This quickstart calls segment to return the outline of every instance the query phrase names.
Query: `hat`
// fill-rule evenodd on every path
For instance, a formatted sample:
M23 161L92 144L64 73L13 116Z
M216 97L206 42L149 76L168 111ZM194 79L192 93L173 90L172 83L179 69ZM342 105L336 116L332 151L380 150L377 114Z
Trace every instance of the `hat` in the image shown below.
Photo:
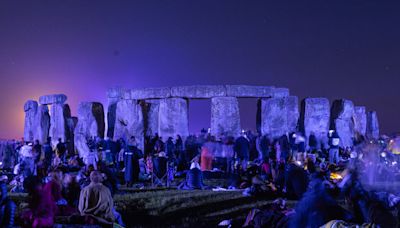
M4 182L8 181L8 177L5 175L1 175L0 178L0 182Z
M158 157L167 157L165 152L159 152L158 155Z
M190 168L191 169L197 168L200 169L200 166L198 162L192 162Z

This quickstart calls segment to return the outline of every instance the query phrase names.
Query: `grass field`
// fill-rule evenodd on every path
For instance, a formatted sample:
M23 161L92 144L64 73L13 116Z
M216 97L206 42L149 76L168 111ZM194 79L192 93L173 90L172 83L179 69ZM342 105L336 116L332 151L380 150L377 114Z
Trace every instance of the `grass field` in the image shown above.
M122 215L127 227L202 227L215 227L221 220L236 217L245 217L248 212L251 208L264 206L272 202L267 200L255 200L254 198L244 197L240 191L230 192L214 192L210 190L205 190L185 191L169 189L125 190L121 194L114 195L114 199L116 208ZM20 212L26 205L26 194L10 194L11 198L17 203ZM290 205L295 202L289 202Z

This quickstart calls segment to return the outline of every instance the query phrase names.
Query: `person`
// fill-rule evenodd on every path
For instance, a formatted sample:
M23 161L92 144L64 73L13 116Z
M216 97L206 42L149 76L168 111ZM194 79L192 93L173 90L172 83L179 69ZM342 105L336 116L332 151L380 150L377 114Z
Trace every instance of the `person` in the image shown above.
M175 161L175 146L173 140L173 138L172 137L168 137L168 138L165 144L165 151L169 161L172 162L170 161Z
M64 205L67 203L66 202L62 197L61 193L62 189L62 182L61 184L62 178L63 173L59 170L55 170L55 171L50 172L49 176L50 178L49 182L46 183L43 188L44 190L45 191L50 193L53 200L56 204L57 205Z
M301 134L300 132L296 134L295 141L296 146L297 150L298 153L303 154L306 152L305 139L305 138L302 133ZM293 154L293 157L296 158L296 156L297 155Z
M226 160L226 172L229 174L233 172L233 168L234 148L234 141L233 137L226 137L224 140L222 147L222 152L223 156Z
M32 145L34 144L27 142L26 143L24 146L23 145L20 151L21 163L22 168L23 166L23 173L24 177L27 177L33 175L35 170L35 164Z
M304 227L317 228L332 220L343 220L347 221L352 219L352 215L341 207L338 204L328 192L324 184L322 179L316 176L313 176L308 187L308 189L303 196L296 206L296 212L290 220L289 227Z
M201 148L201 170L204 171L208 171L212 170L212 164L214 152L214 145L210 136L207 137L207 141Z
M315 151L319 149L318 146L318 141L314 133L312 131L309 136L308 144L309 148L309 150L312 151L310 152Z
M40 140L35 140L35 145L34 143L33 149L35 157L35 163L38 163L41 157L42 153L42 146L39 141Z
M263 136L258 137L256 142L257 150L259 154L258 159L261 161L266 160L264 159L268 160L270 152L271 142L268 136L267 135L263 135Z
M281 152L281 156L280 159L286 161L287 161L290 155L291 155L290 151L291 151L289 140L286 134L283 134L279 139L279 143Z
M66 148L64 144L63 142L62 144L62 139L60 138L59 137L58 142L56 146L56 152L62 161L64 161L65 157L63 156L65 156Z
M235 152L236 156L241 164L243 170L246 170L247 168L247 163L249 159L250 154L250 144L248 139L242 134L241 136L236 139L234 147Z
M308 181L308 177L306 171L301 167L293 160L286 166L285 175L285 185L287 197L290 199L300 199L304 193L307 189Z
M43 146L44 158L44 166L46 170L50 167L52 162L53 152L51 145L51 137L48 137L46 142Z
M66 199L68 206L76 208L78 207L79 197L81 189L76 179L76 177L70 174L65 174L63 182L63 187L62 194L65 199Z
M180 135L177 135L177 137L175 143L175 149L176 157L178 160L178 165L177 170L180 171L186 170L188 168L186 152L183 147L183 141Z
M14 219L15 215L16 207L15 203L8 197L7 186L6 181L8 180L7 176L4 175L0 177L0 227L8 228L9 227L14 227Z
M143 157L142 152L138 149L136 145L135 139L133 136L131 139L131 145L128 145L128 147L124 154L124 159L125 173L124 177L128 187L132 187L134 182L138 181L139 177L140 168L139 165L139 159Z
M203 183L203 175L201 169L200 171L200 166L198 162L198 158L194 158L190 168L186 175L186 179L178 186L178 189L185 190L204 189L205 187L205 185Z
M337 132L333 132L331 137L329 139L329 147L330 145L329 152L329 161L331 164L336 163L338 163L340 159L339 158L339 150L340 138Z
M81 216L87 216L93 220L88 219L90 223L94 224L98 222L102 224L109 224L114 222L116 218L113 211L114 205L110 190L102 184L103 178L100 172L96 171L92 171L90 174L90 184L81 190L78 208Z
M26 189L29 197L28 210L24 211L21 216L23 223L24 221L23 227L41 228L42 227L53 227L56 209L56 205L52 197L51 193L44 190L40 178L33 176L29 176L24 182L24 189Z

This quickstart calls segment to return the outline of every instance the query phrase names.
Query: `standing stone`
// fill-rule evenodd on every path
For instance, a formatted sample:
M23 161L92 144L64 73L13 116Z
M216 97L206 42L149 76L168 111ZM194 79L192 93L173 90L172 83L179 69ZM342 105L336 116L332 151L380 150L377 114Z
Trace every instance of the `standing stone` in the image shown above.
M80 134L86 137L97 137L104 138L105 125L104 120L104 113L103 104L96 102L81 102L78 106L78 122L74 134L76 135Z
M143 112L145 135L151 137L158 133L159 125L159 108L160 104L159 100L145 100L142 104L142 108Z
M66 122L64 116L64 105L62 104L52 104L50 110L50 117L51 115L50 122L50 126L49 137L50 135L52 141L52 145L55 146L60 138L62 142L66 142Z
M128 144L132 142L130 140L133 135L135 137L139 148L143 150L144 144L144 127L143 114L141 106L136 100L121 100L117 102L116 113L116 119L114 133L114 140L117 140L121 138L125 140Z
M354 124L353 120L354 112L354 107L353 102L349 100L341 99L342 100L337 100L333 102L331 112L331 129L336 130L340 138L340 146L344 148L353 146L354 134Z
M240 119L239 106L238 101L236 97L215 97L211 99L211 134L215 136L232 136L237 137L240 135L241 129Z
M35 139L39 140L39 142L43 144L43 143L47 142L47 139L49 135L50 123L50 119L49 110L47 105L40 105L38 109L36 120L37 120L36 127L37 135L36 133Z
M122 99L122 94L124 93L123 89L119 88L112 88L107 91L108 104L107 113L107 137L112 138L114 138L114 131L116 119L116 110L118 101Z
M261 99L261 133L264 135L268 135L272 138L277 138L285 134L296 131L299 117L298 98L294 96L287 97L273 98Z
M379 124L377 114L375 111L369 111L367 115L367 120L366 137L369 139L378 139L380 135L379 126Z
M160 100L159 113L159 128L158 132L161 137L165 140L167 140L169 136L175 138L178 134L183 137L189 136L188 121L188 100L181 98L168 98Z
M28 100L24 105L25 118L24 129L24 139L27 141L33 141L35 137L36 131L37 118L38 108L38 104L37 102L32 100Z
M366 109L365 107L357 106L355 107L354 108L354 114L353 118L354 124L354 128L355 134L362 135L360 136L365 136L366 132L367 124L367 120Z
M226 96L231 97L255 97L259 98L272 97L274 94L274 89L276 88L269 86L258 86L238 85L226 85Z
M311 133L313 133L322 145L326 147L328 140L327 136L329 131L330 115L330 107L329 100L325 98L307 98L302 101L301 119L300 122L300 128L304 133L307 139L308 139Z

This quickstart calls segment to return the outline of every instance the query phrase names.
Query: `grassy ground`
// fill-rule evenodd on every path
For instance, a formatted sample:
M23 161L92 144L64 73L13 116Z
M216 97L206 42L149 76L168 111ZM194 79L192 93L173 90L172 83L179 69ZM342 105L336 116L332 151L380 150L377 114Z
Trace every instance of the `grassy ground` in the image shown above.
M121 194L116 194L114 198L116 208L122 215L128 227L177 227L215 227L221 220L236 217L244 217L252 207L261 207L271 202L267 200L255 200L254 198L244 197L240 191L232 192L215 192L208 190L183 191L171 189L157 189L135 190L126 190ZM26 194L10 194L11 197L19 207L20 212L26 205ZM288 203L293 205L293 202Z

